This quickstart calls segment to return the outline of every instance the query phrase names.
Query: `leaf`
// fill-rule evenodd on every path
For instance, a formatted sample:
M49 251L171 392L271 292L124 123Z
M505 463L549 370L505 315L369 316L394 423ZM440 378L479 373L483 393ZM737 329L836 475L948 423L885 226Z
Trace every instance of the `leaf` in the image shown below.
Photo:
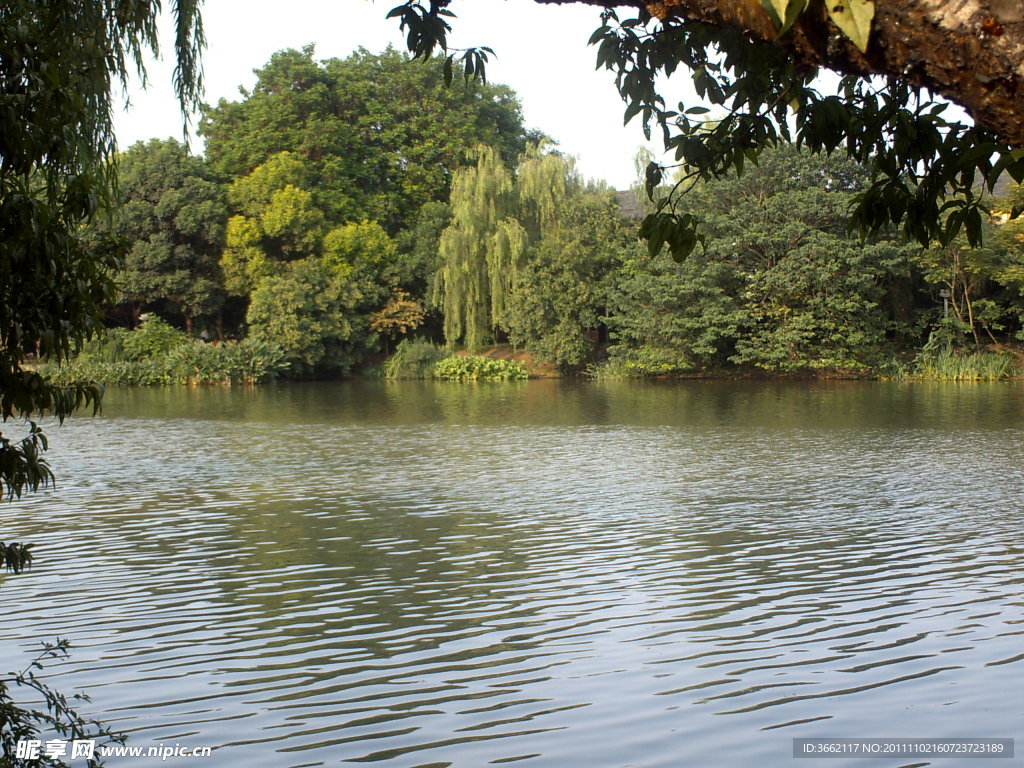
M1024 184L1024 159L1009 163L1006 168L1007 172L1016 183L1020 184Z
M965 228L969 245L972 247L977 247L981 245L982 239L982 220L980 212L977 207L972 207L966 211L965 222Z
M836 25L856 46L862 52L866 52L869 40L871 25L875 10L874 3L869 0L826 0L826 6L831 19Z
M792 26L798 17L807 7L809 0L760 0L761 5L771 18L778 31L779 36L785 34Z
M782 20L785 14L785 0L760 0L760 4L771 19L774 26L779 30L782 25ZM779 9L780 4L783 7Z

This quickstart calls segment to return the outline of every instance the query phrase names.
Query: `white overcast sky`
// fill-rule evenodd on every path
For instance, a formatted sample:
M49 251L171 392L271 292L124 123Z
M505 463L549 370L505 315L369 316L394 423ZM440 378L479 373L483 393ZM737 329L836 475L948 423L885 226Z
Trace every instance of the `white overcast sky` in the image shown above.
M463 0L452 7L458 15L449 44L455 46L490 45L498 56L488 67L488 80L510 85L521 98L526 126L540 129L558 141L563 152L576 156L584 177L604 180L621 190L634 181L633 156L645 142L638 118L623 127L623 108L610 71L595 71L595 48L586 45L590 35L599 24L599 10L585 5L540 6L528 0ZM208 44L204 59L207 103L239 99L239 86L251 88L255 82L254 69L263 66L275 51L315 43L317 59L344 57L361 46L378 53L390 43L403 50L404 43L395 19L383 18L397 0L205 0L204 21ZM117 115L115 123L120 148L151 138L181 137L181 119L171 85L172 39L168 29L162 36L165 60L149 65L150 85L145 92L134 86L130 92L131 107Z

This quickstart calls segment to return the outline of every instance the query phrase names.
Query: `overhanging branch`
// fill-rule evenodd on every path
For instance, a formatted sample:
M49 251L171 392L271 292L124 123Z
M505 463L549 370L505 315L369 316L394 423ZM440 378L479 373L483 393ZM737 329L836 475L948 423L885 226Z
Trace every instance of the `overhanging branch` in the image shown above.
M829 20L823 3L814 0L788 33L778 39L771 19L757 0L659 0L650 4L641 0L534 0L548 5L581 2L599 7L644 7L659 16L663 13L741 31L752 39L782 45L799 64L821 66L846 74L897 76L960 104L976 122L1010 145L1024 147L1024 4L1017 0L875 0L875 14L867 53L860 52Z

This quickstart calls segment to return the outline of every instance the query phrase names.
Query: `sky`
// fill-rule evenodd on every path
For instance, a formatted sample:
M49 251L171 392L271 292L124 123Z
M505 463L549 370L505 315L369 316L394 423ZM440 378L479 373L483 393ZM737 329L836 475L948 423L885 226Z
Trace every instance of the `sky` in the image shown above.
M623 127L623 104L615 88L612 72L595 70L596 49L586 43L599 22L599 11L590 5L542 6L526 0L461 0L452 6L457 15L448 45L455 47L490 45L498 57L488 65L488 80L512 86L521 99L526 127L539 129L558 141L560 150L577 158L579 171L587 178L603 180L621 190L635 181L633 158L640 147L647 145L638 119ZM344 57L361 46L376 53L390 44L404 51L404 40L396 21L384 17L400 0L206 0L203 15L208 45L204 56L205 102L240 99L239 87L251 88L256 82L253 70L264 65L275 51L315 43L317 59ZM122 150L139 140L182 136L182 121L171 83L173 56L169 23L164 25L165 58L148 66L150 84L144 92L136 82L129 89L130 106L115 116L115 130ZM201 150L201 140L192 145Z

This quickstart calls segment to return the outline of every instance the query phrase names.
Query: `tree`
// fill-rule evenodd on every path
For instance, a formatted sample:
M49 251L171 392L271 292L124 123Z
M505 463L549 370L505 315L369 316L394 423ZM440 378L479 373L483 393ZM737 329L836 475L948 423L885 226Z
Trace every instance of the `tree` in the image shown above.
M1020 236L1022 220L1001 223L986 223L985 245L972 247L962 235L945 245L937 245L921 251L918 260L925 279L934 296L943 296L944 316L933 339L935 343L955 346L967 335L979 346L983 339L997 343L996 334L1016 330L1018 340L1024 325L1024 250ZM1006 196L1000 207L1012 206L1022 187L1018 186Z
M29 349L61 359L100 328L100 309L114 297L112 271L118 264L116 248L85 248L79 229L110 201L114 169L111 88L117 80L125 81L132 63L139 64L145 48L156 48L156 22L160 4L146 1L128 4L105 0L77 0L52 4L7 0L0 16L0 261L0 416L4 421L51 413L62 419L80 405L98 403L99 391L88 384L68 388L54 387L23 366ZM36 425L30 424L28 437L0 442L0 490L12 496L48 483L53 478L41 454L47 443ZM197 60L203 41L197 2L186 0L176 5L176 87L184 108L195 106L201 86Z
M257 85L238 102L223 101L205 112L201 129L211 163L226 177L242 177L284 150L297 154L307 164L308 188L314 192L314 201L330 222L378 221L391 236L414 220L420 208L429 201L446 201L453 172L469 161L472 148L481 142L494 147L508 163L523 150L525 137L519 105L510 88L471 82L445 87L441 61L430 61L424 66L408 66L408 56L391 49L377 55L361 50L345 59L315 60L312 46L301 51L287 50L274 54L266 66L258 71Z
M234 295L247 296L255 289L262 277L278 273L285 262L319 255L326 229L325 215L315 201L311 190L307 163L299 154L285 151L277 154L247 175L234 180L228 190L228 199L236 214L229 219L226 232L226 245L221 260L227 290Z
M905 331L889 308L885 295L900 281L909 281L916 249L882 236L863 241L848 236L846 222L850 198L869 182L865 169L838 157L826 161L788 146L764 154L759 165L742 176L701 183L687 199L687 213L704 218L708 232L706 248L678 265L662 257L633 258L615 292L610 323L617 343L611 353L644 373L659 373L731 365L753 366L774 372L825 371L864 372L892 354L892 339Z
M636 237L626 233L611 191L597 186L584 186L571 160L543 145L532 147L521 157L513 176L493 151L481 146L477 164L456 174L451 200L452 220L440 238L441 267L438 273L437 286L444 312L446 341L451 345L462 339L470 350L504 332L510 342L542 359L566 368L577 367L589 358L599 335L606 294L605 279L621 257L625 241Z
M80 235L81 228L111 201L113 176L112 85L124 83L133 63L140 69L144 50L155 49L159 3L147 0L127 4L113 0L69 0L57 3L5 0L0 15L0 416L5 421L51 413L61 420L82 404L98 404L99 390L93 386L56 387L25 367L27 350L36 349L55 358L67 357L78 344L100 329L100 309L113 298L112 270L118 263L116 248L87 248ZM59 733L88 736L91 727L30 669L11 680L0 680L0 762L14 764L16 742L39 732L40 727L57 729ZM28 436L18 441L0 435L0 491L14 497L48 484L53 477L42 455L47 441L37 426L30 422ZM202 85L197 60L203 41L197 0L180 0L175 5L177 68L174 81L185 112L195 106ZM45 708L19 706L12 698L12 690L27 686L44 699ZM66 643L44 649L44 656L63 655Z
M253 292L247 316L249 338L257 342L280 345L283 349L294 372L307 375L316 372L347 373L355 358L354 352L359 341L358 325L354 318L361 295L358 287L352 279L351 268L337 269L321 258L311 257L286 264L283 269L262 279Z
M145 143L139 142L119 157L119 177L121 204L112 225L113 235L126 239L131 244L117 275L120 303L128 305L132 319L136 322L143 311L152 310L182 318L190 334L196 318L213 318L223 303L218 262L223 245L227 208L224 192L202 159L189 155L186 147L173 139L155 140ZM109 232L111 227L101 222L95 229Z
M441 265L439 247L441 235L451 222L451 208L446 202L429 202L422 207L413 225L395 235L395 243L406 271L402 276L400 281L402 288L414 295L423 296L427 294Z
M607 320L613 342L609 349L611 359L626 366L628 371L642 375L658 375L721 369L728 366L744 317L738 296L742 280L729 265L697 254L679 263L663 256L653 257L636 251L624 261L609 292L609 316Z
M552 362L564 369L577 368L590 360L599 341L603 340L603 316L607 314L609 279L635 247L635 226L624 221L612 191L598 186L581 184L570 161L562 156L552 153L529 158L521 165L518 179L520 215L526 230L532 233L523 265L519 270L501 322L511 343L522 346L538 359Z
M506 301L526 245L526 233L516 218L517 208L515 181L497 152L487 145L477 147L477 163L456 173L452 187L451 201L452 221L441 235L439 250L442 265L438 275L437 294L444 316L444 332L447 343L453 345L462 339L468 349L475 350L492 337L501 322Z
M864 232L881 232L896 222L922 243L951 241L963 228L972 246L980 241L989 192L1004 172L1024 182L1024 15L1016 2L936 4L927 0L838 0L826 3L815 0L656 0L584 0L602 8L602 22L590 40L598 46L598 64L616 72L618 87L627 103L626 119L639 115L648 134L656 127L684 173L671 193L658 200L657 210L646 218L642 231L654 253L667 244L676 258L684 258L705 237L699 220L681 210L678 193L698 181L741 171L769 147L791 139L819 154L838 149L871 168L872 181L857 197L852 223ZM438 48L446 52L452 0L432 0L428 8L416 0L407 0L389 12L407 32L408 47L418 57L431 57ZM708 105L668 105L659 92L659 78L681 67L689 70L698 94L716 111L714 123L705 122ZM931 93L955 98L976 120L972 127L944 117L945 107ZM838 94L826 95L815 83L821 67L842 73ZM653 193L667 170L652 162L647 171L647 189ZM488 49L469 49L462 54L481 73ZM634 10L636 14L621 20L615 6Z

